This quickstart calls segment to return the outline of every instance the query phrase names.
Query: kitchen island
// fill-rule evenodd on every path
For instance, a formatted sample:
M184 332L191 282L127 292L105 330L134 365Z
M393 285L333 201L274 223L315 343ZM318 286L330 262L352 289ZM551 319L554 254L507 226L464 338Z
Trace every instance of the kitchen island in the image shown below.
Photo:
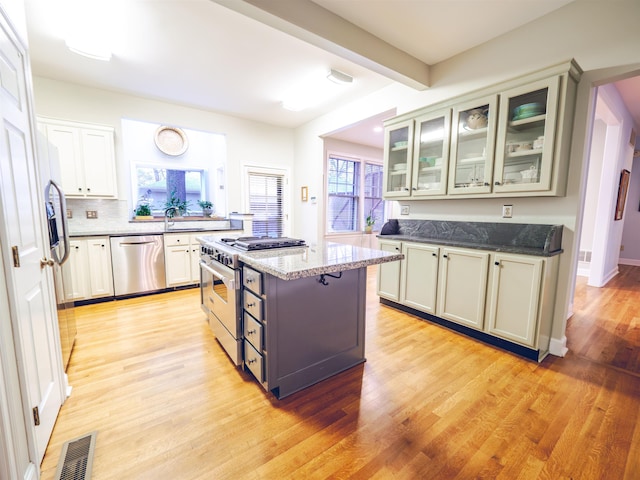
M242 354L241 366L250 371L265 389L280 399L365 361L366 266L401 260L403 254L386 252L330 242L324 242L317 245L250 252L238 252L242 288L238 288L239 302L237 319L240 334L237 341ZM220 322L210 313L209 321L222 346L226 332L220 330ZM211 237L201 237L200 241L205 247L215 240Z

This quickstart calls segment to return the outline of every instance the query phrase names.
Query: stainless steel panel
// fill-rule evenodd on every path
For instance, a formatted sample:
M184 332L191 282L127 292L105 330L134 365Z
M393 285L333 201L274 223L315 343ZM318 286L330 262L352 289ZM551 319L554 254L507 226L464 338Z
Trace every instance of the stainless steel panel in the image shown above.
M110 237L111 247L114 286L115 296L148 292L166 288L164 251L163 234L153 235L118 237Z
M249 340L254 347L260 352L263 350L263 327L262 323L256 320L250 315L246 312L244 312L244 335L245 339Z
M208 318L209 325L216 338L236 366L239 366L242 362L242 340L234 338L233 336L218 319L215 315L209 313Z
M231 334L236 338L241 337L240 318L238 299L239 271L231 269L214 261L210 265L200 262L201 274L201 295L204 306L215 315Z
M255 318L261 321L263 320L262 309L262 300L248 290L244 290L244 303L243 305L245 310L251 314Z
M262 276L260 272L254 270L246 266L243 266L243 285L254 292L259 295L263 294L262 280Z

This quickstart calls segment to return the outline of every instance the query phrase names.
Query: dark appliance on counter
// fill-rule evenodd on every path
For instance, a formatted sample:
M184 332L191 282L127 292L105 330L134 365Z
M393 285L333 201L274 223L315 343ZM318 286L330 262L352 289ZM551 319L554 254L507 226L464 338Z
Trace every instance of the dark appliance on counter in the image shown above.
M237 367L243 363L242 294L241 263L239 259L239 252L250 252L269 249L306 246L305 241L286 237L240 237L238 238L224 238L201 246L200 253L200 269L201 307L206 314L209 324L217 339Z

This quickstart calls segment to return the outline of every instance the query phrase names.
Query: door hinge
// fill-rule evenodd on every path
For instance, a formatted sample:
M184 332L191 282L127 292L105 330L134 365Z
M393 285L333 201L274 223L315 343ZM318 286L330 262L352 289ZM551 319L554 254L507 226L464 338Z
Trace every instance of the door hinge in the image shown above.
M21 266L20 265L19 250L18 246L12 246L12 252L14 268L15 267L17 268Z
M33 413L34 422L35 426L39 426L40 425L40 421L38 405L32 409Z

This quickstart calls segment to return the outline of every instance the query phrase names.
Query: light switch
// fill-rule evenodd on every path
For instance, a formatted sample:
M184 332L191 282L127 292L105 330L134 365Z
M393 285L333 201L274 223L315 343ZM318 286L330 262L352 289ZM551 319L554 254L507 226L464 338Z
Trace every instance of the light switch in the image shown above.
M409 215L410 209L409 205L402 205L401 208L401 215Z
M89 219L97 219L98 217L97 211L89 210L87 210L86 213L86 218Z

